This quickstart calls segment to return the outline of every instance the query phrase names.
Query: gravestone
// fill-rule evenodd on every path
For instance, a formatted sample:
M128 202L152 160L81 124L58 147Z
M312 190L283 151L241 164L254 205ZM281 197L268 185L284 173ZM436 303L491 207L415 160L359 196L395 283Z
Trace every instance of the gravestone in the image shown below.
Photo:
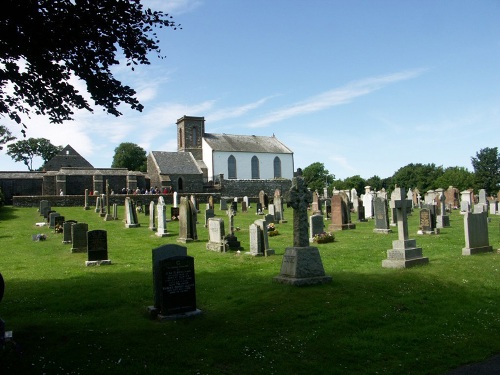
M365 218L372 218L373 216L373 205L374 195L372 191L370 186L365 186L365 193L363 196L363 204L365 212Z
M407 206L411 205L411 201L406 200L405 188L395 188L392 194L390 204L392 208L397 208L397 213L396 215L398 223L398 240L392 241L393 248L387 251L387 259L382 261L382 267L387 268L406 268L418 265L423 265L429 262L428 258L422 256L422 249L416 247L416 240L408 238Z
M166 209L166 205L161 203L159 203L156 208L157 208L157 224L158 222L157 229L155 235L159 237L164 237L168 236L167 228ZM151 216L153 215L155 214L151 214Z
M358 202L358 196L357 192L355 188L352 188L350 192L351 196L351 201L353 204L353 210L354 212L358 212L359 205Z
M243 198L243 202L245 202L247 210L250 206L249 201L249 200L248 196L244 196Z
M436 189L436 200L438 211L437 210L436 221L436 228L440 229L441 228L451 227L450 226L450 218L446 213L446 196L444 193L444 189Z
M257 224L253 223L249 225L249 233L250 251L245 253L246 254L254 256L261 256L265 255L263 243L262 244L263 237L261 233L261 229Z
M71 227L71 240L72 246L71 251L72 253L83 252L87 252L87 241L88 223L74 223Z
M84 194L84 210L88 210L90 209L89 204L89 190L87 189L85 189Z
M157 227L156 229L155 210L155 203L154 201L150 201L149 208L149 229L153 231L156 231Z
M461 214L465 214L465 212L469 212L474 202L472 194L473 193L469 190L465 190L461 192L460 193L461 197L460 206L460 210Z
M101 209L101 198L102 197L98 196L96 198L96 204L94 212L99 213L100 213Z
M179 207L171 207L171 220L172 220L176 221L180 219L179 218L180 211Z
M215 217L215 213L213 209L206 209L205 212L205 222L204 227L207 228L208 228L208 222L210 218L214 218Z
M213 196L209 196L208 200L209 208L213 210L214 210L214 200Z
M323 215L319 215L318 214L314 215L309 216L309 240L311 243L314 241L314 237L325 232L324 229L324 219Z
M174 208L178 208L178 194L179 193L175 192L173 194L173 206Z
M268 215L272 215L272 219L274 223L275 217L275 208L274 204L269 204L268 209Z
M436 206L431 204L426 204L420 211L420 222L419 227L418 234L428 234L432 235L435 234L439 234L439 229L436 228Z
M494 200L493 200L489 202L490 211L488 212L492 215L494 215L498 214L499 210L498 209L498 201Z
M118 204L116 203L114 203L112 207L113 207L113 220L118 220Z
M256 204L256 214L261 215L265 214L264 213L262 203L261 204L260 202Z
M275 222L280 223L287 223L284 216L284 209L282 199L283 198L279 195L275 195L274 199L274 203L275 213L274 211L275 218Z
M186 197L181 197L179 208L179 236L177 239L178 242L185 243L197 240L196 217L196 210L191 200Z
M106 183L106 193L107 194L103 195L103 199L105 199L105 204L106 206L104 218L105 221L110 221L114 220L114 218L111 213L110 200L110 188L108 180Z
M206 245L206 249L211 251L226 252L229 248L229 247L225 238L224 222L222 218L215 218L213 217L208 219L208 223L209 241Z
M221 197L220 202L220 210L222 211L226 211L227 209L227 198L225 197Z
M472 255L480 253L489 252L493 252L492 246L489 245L488 226L487 212L479 213L473 213L467 212L464 216L465 247L462 250L462 255Z
M347 206L346 200L338 193L332 196L331 201L331 222L329 226L329 230L334 231L351 229L355 229L356 225L350 222L350 213Z
M61 214L54 211L49 214L49 228L54 229L55 227L55 218L62 215L59 215Z
M52 210L48 210L47 212L47 216L45 217L47 225L51 226L50 225L50 216L52 213L56 213L56 211Z
M232 201L231 204L231 210L235 213L239 212L238 211L238 202L236 201Z
M63 222L63 238L62 243L67 244L72 243L72 234L71 229L73 224L77 223L77 221L73 220L68 220Z
M259 202L263 211L264 210L267 208L267 205L265 201L265 197L268 197L262 189L259 193Z
M365 216L365 210L364 206L363 201L362 199L358 198L358 206L357 217L359 222L367 222L367 220Z
M88 259L85 263L86 266L103 265L108 265L112 263L108 258L107 233L107 231L103 230L93 230L87 232L87 253Z
M374 233L382 233L387 234L392 232L392 229L390 229L389 222L387 202L385 198L377 196L374 201L374 208L375 226Z
M238 241L238 239L235 234L234 217L235 216L233 211L231 210L227 210L229 232L226 236L225 238L229 247L229 249L234 250L239 250L241 247L240 241Z
M128 228L133 228L140 227L140 225L138 222L137 214L134 201L132 200L128 197L126 197L125 200L125 208L126 218L125 227Z
M54 218L54 232L57 233L63 233L63 224L65 221L65 217L60 215Z
M265 256L273 255L275 254L275 250L271 249L269 243L269 239L266 220L258 219L253 222L260 228L261 242L263 246L263 252Z
M266 214L264 217L264 219L266 223L266 225L269 224L273 223L274 225L274 215L272 214Z
M202 311L196 308L195 276L194 267L194 258L187 256L187 248L177 245L168 244L152 250L153 272L153 285L154 305L148 307L148 311L151 317L163 320L183 318L200 314Z
M48 212L49 211L51 210L51 206L49 201L47 200L41 200L39 203L39 214L45 218L47 218Z
M248 211L247 203L244 201L242 201L241 204L241 210L243 213L247 213Z
M316 191L315 190L312 194L312 202L311 207L312 213L313 215L318 214L316 215L322 214L321 204L319 198L318 192Z
M330 276L326 276L321 259L318 248L309 246L309 236L308 207L312 200L312 195L305 183L300 168L296 176L292 180L292 185L285 197L285 201L294 209L293 220L293 247L286 248L283 258L279 275L273 278L275 282L299 286L321 284L331 282L332 278Z
M195 211L198 211L198 203L195 195L191 195L190 198L190 200L192 203Z

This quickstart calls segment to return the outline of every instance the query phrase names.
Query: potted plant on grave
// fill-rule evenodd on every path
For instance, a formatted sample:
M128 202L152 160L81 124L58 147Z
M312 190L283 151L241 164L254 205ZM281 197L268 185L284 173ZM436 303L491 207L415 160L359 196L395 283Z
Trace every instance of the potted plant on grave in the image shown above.
M323 232L319 234L316 234L313 238L313 242L318 244L334 242L335 238L334 234L330 232Z

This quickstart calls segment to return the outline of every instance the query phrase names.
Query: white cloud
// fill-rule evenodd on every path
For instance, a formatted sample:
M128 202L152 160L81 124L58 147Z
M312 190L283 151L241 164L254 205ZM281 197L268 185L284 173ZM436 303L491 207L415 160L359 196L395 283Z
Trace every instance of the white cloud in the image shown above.
M258 108L268 101L273 96L265 97L254 102L237 107L231 108L227 108L218 110L205 116L207 120L213 122L231 118L236 118L244 115L253 110Z
M187 13L192 11L196 9L203 4L203 1L197 0L171 0L167 1L163 0L143 0L144 6L152 9L153 10L161 10L168 13L177 14Z
M369 78L349 83L342 87L331 90L292 105L286 108L280 109L270 113L259 120L250 124L249 127L264 127L277 122L301 115L320 111L335 106L348 103L356 98L370 93L380 89L392 83L414 78L421 74L424 70L419 68L418 70L406 71L383 76Z

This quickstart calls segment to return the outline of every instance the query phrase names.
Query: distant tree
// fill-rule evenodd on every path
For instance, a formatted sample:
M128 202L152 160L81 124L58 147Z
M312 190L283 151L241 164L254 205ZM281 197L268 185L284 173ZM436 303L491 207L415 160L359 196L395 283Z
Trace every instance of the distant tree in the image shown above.
M0 150L2 150L4 145L7 143L16 139L16 137L12 136L12 135L9 129L2 125L0 125Z
M437 167L434 163L424 165L419 163L415 164L412 163L399 169L392 177L392 183L399 186L407 189L412 188L418 188L419 191L424 192L428 190L438 188L435 181L443 174L443 170L442 166Z
M382 188L386 188L387 190L387 187L383 186L383 182L381 178L379 176L375 175L366 180L366 184L367 186L371 186L372 190L377 191L381 190Z
M303 177L308 187L312 191L318 190L318 192L322 192L325 187L333 182L335 177L325 168L323 163L315 162L303 169Z
M135 96L135 91L114 78L110 68L118 64L121 56L125 57L127 66L149 64L148 53L155 52L160 57L159 39L153 29L165 27L176 29L176 25L167 14L144 7L139 0L108 0L90 1L46 0L3 0L0 15L0 115L6 116L19 124L23 121L19 115L32 113L47 115L52 123L59 123L72 118L74 108L92 111L92 107L70 81L72 76L82 79L94 103L115 116L122 115L117 109L120 103L125 103L133 109L141 111L143 107ZM12 87L12 93L6 90L7 86Z
M128 142L124 142L115 148L115 152L112 163L111 168L126 168L132 171L138 171L147 172L147 162L146 151L141 147L136 144Z
M352 190L350 189L355 188L357 193L360 194L364 193L365 189L364 188L366 185L366 181L358 175L356 175L347 178L343 180L343 184L338 186L342 186L342 188L336 186L337 189Z
M471 157L472 165L474 169L475 179L475 188L480 189L484 188L488 194L495 194L499 191L500 177L500 159L497 146L492 148L486 148L482 149L476 153L476 157Z
M7 145L7 154L17 162L21 161L27 166L29 171L33 171L33 159L36 157L41 157L44 164L62 150L62 146L53 146L48 139L42 138L29 138L24 140L20 140L11 144Z
M475 178L474 174L466 169L467 168L455 166L446 168L443 173L436 181L436 185L441 188L446 189L450 186L454 187L461 191L474 187Z

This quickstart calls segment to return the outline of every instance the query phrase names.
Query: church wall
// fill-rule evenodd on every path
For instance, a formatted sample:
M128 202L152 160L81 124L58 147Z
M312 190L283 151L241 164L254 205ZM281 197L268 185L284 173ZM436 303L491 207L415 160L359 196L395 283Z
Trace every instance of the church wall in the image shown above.
M260 178L263 179L274 179L274 159L277 155L281 161L282 178L291 179L293 178L293 154L252 153L244 152L229 152L213 151L213 168L212 175L215 171L216 178L222 172L227 179L228 175L228 159L231 154L236 158L237 172L237 179L251 179L251 160L253 156L257 156L259 160ZM209 180L213 178L209 171Z
M258 197L261 190L263 190L270 198L273 197L276 189L281 189L282 195L291 188L292 181L288 179L255 180L229 180L223 179L222 186L221 195L231 197L241 197L245 196L252 197Z

